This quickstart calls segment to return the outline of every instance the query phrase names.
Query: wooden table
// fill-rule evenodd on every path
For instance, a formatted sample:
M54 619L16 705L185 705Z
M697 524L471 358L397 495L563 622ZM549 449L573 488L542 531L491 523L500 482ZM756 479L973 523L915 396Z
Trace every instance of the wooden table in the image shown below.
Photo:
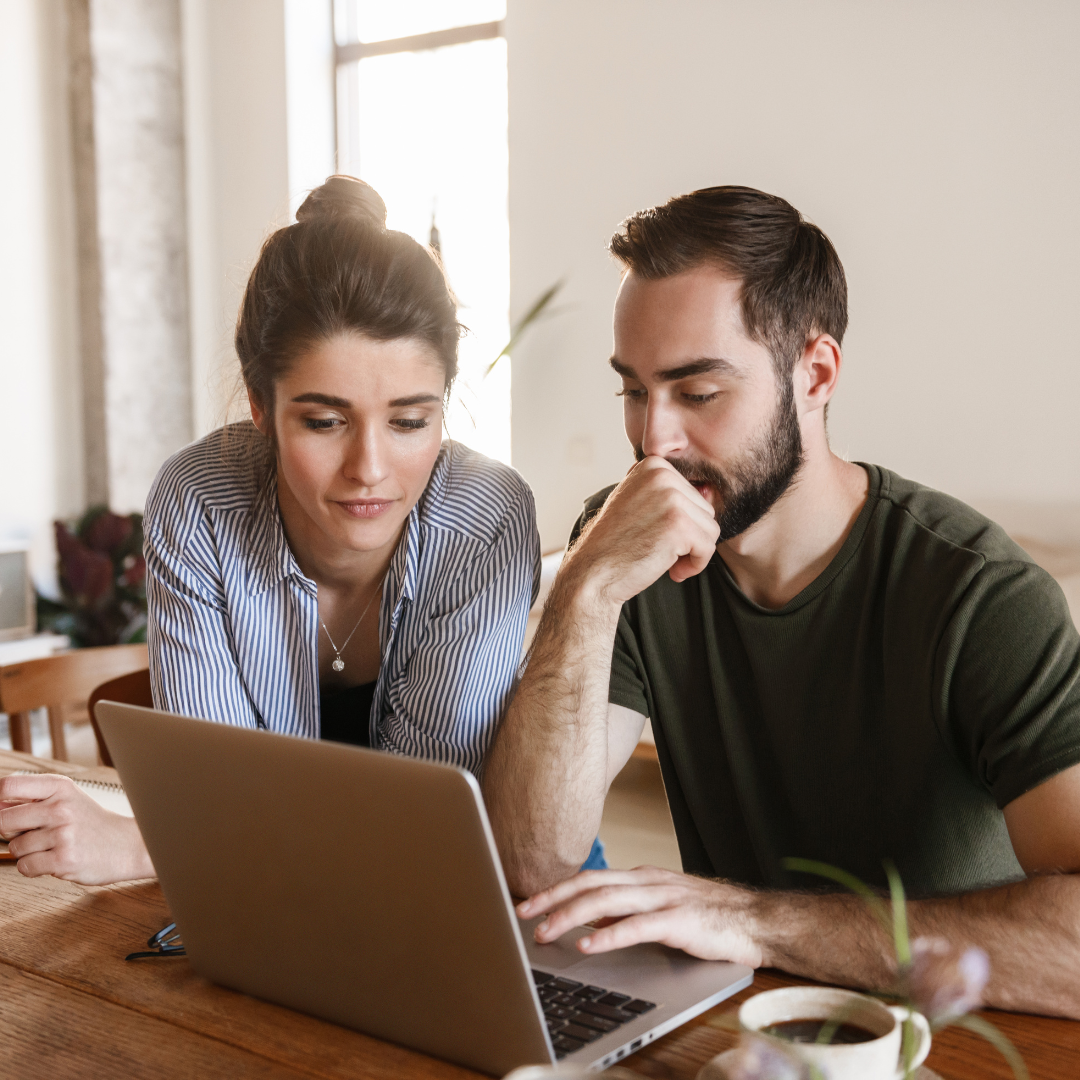
M0 863L0 1075L9 1080L128 1078L135 1080L197 1077L201 1080L394 1078L407 1077L459 1080L479 1074L214 985L195 975L185 959L122 960L171 919L156 881L89 889L50 878L24 879L12 863ZM754 992L797 982L780 972L761 971L755 986L628 1058L624 1065L641 1075L666 1080L692 1080L704 1061L734 1044L733 1033L715 1025L719 1017ZM990 1012L986 1014L1019 1047L1035 1080L1074 1080L1080 1073L1080 1023L1032 1016ZM938 1034L928 1064L947 1080L1005 1080L1012 1074L988 1044L956 1028ZM0 751L0 773L17 768L48 768L76 775L79 768ZM301 871L283 864L282 873Z

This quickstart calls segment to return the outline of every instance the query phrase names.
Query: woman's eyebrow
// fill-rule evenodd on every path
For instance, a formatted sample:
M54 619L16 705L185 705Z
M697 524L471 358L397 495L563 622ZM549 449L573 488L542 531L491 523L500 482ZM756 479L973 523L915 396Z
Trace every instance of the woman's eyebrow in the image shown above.
M334 396L313 392L309 392L297 396L290 400L295 403L308 403L325 405L329 407L344 408L351 408L351 402L346 399Z
M405 407L415 405L441 402L442 399L437 395L429 393L420 393L409 396L395 399L389 402L390 407Z

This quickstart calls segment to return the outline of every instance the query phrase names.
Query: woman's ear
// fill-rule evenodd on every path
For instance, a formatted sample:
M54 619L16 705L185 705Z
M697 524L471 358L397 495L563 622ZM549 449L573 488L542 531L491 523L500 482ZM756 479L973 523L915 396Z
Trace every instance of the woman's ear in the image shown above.
M271 418L268 412L264 410L253 390L249 387L247 391L249 406L253 422L258 430L265 436L270 436Z

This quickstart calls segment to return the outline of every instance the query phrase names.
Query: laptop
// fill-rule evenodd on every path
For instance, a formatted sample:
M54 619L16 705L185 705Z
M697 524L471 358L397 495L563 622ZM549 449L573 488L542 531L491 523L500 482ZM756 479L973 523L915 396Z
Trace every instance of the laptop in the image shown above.
M753 982L751 968L696 959L659 945L646 945L588 958L572 946L585 927L550 945L537 945L514 911L476 779L460 768L344 745L273 734L102 701L96 715L195 971L217 983L497 1077L521 1065L562 1062L597 1068L610 1065Z

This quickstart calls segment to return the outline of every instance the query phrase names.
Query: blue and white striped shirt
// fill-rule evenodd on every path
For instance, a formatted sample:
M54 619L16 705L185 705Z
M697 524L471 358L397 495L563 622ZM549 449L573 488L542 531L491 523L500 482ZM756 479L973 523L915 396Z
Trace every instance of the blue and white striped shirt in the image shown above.
M144 519L151 675L155 705L171 712L317 739L320 729L317 585L302 573L287 542L277 504L276 480L262 438L250 423L223 428L178 452L162 468L149 495ZM369 724L371 746L478 770L515 682L528 612L539 587L539 544L532 493L518 473L457 443L445 442L423 495L411 512L389 568L380 608L381 663Z

